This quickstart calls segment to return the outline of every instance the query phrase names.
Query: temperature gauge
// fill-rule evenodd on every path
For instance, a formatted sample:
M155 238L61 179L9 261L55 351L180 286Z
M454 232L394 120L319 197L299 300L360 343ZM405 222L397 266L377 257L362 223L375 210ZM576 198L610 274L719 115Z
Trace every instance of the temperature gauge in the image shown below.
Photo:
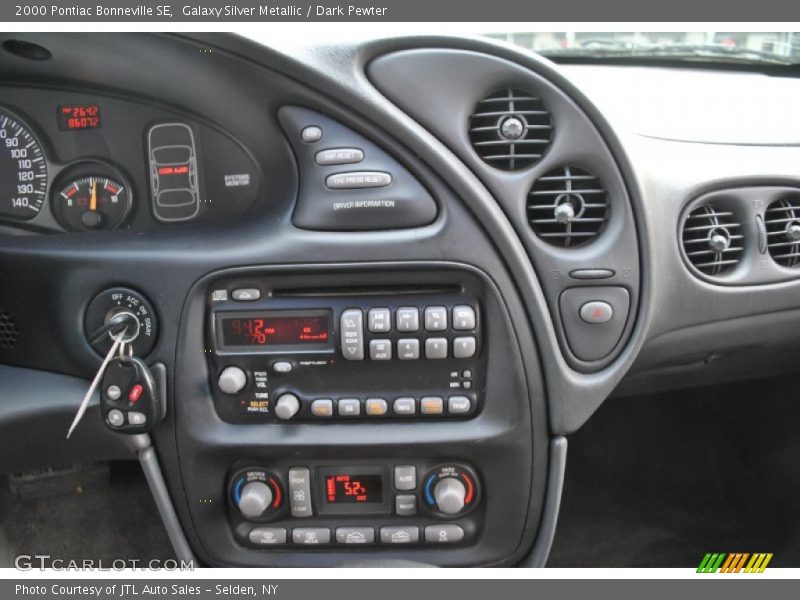
M74 231L108 230L117 228L123 223L131 207L131 194L128 186L121 177L97 173L78 175L65 181L57 190L53 199L55 216L64 228Z

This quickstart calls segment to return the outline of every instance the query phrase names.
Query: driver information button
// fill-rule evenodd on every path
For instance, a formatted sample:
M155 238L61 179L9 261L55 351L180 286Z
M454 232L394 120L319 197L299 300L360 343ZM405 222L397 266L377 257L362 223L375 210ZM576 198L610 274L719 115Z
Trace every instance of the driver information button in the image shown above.
M377 171L359 171L355 172L350 172L333 174L327 177L325 181L327 187L331 189L358 189L380 187L384 187L392 184L392 177L389 173Z
M315 155L315 160L317 164L322 166L329 165L336 165L357 163L363 161L364 157L364 152L358 148L331 148L322 150Z

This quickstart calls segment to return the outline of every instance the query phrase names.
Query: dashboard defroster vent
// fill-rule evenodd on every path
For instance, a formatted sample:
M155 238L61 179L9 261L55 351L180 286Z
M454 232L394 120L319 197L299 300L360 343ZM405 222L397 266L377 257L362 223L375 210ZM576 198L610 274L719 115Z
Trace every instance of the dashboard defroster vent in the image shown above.
M722 210L710 204L704 204L691 211L684 222L682 234L682 242L686 256L691 264L700 272L709 276L719 276L734 269L742 257L744 237L742 231L741 224L737 221L733 212Z
M528 221L536 234L546 242L563 247L574 247L589 242L600 233L608 218L609 207L606 190L595 176L582 168L571 166L565 166L549 171L537 179L528 195L527 210Z
M550 115L540 98L529 92L513 89L505 89L489 96L478 103L470 119L469 128L469 137L473 147L479 156L488 164L501 170L514 171L524 168L538 161L544 154L551 140L553 128Z
M800 197L789 197L777 200L769 205L766 211L764 220L767 232L767 248L774 261L780 265L791 268L796 268L800 266Z

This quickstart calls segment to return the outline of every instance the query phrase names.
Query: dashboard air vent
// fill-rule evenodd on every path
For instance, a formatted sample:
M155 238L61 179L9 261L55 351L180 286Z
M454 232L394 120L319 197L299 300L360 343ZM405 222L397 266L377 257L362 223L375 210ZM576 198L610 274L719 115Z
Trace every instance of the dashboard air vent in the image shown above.
M533 230L539 237L552 244L564 247L574 247L589 241L600 233L608 218L609 207L606 192L598 179L582 168L571 166L565 166L549 171L536 180L529 194L527 204L528 220Z
M529 92L513 89L505 89L479 101L470 119L469 136L473 147L479 156L487 163L497 168L510 171L518 170L533 164L543 156L550 142L553 128L550 116L541 99Z
M685 221L682 234L682 242L687 258L698 271L710 276L718 276L735 268L741 259L743 248L743 238L741 224L736 221L734 213L719 209L709 203L696 208L690 212Z
M767 208L765 216L765 223L767 231L767 246L770 254L775 262L785 267L794 268L800 266L800 198L784 198L771 203Z

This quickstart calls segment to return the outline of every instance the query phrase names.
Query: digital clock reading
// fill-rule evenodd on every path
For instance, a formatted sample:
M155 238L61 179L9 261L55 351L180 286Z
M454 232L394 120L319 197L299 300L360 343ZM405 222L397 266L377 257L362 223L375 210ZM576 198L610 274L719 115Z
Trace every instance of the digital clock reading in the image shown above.
M325 475L325 500L330 504L353 503L359 504L370 503L381 503L383 499L382 490L382 477L378 474L370 474L354 475L345 473Z
M101 123L100 110L98 104L70 104L68 105L60 105L57 109L57 120L58 128L63 131L77 131L101 128Z
M291 315L281 316L273 314L264 314L263 316L231 317L221 318L222 340L225 347L259 347L327 344L330 338L329 327L329 320L327 315Z

